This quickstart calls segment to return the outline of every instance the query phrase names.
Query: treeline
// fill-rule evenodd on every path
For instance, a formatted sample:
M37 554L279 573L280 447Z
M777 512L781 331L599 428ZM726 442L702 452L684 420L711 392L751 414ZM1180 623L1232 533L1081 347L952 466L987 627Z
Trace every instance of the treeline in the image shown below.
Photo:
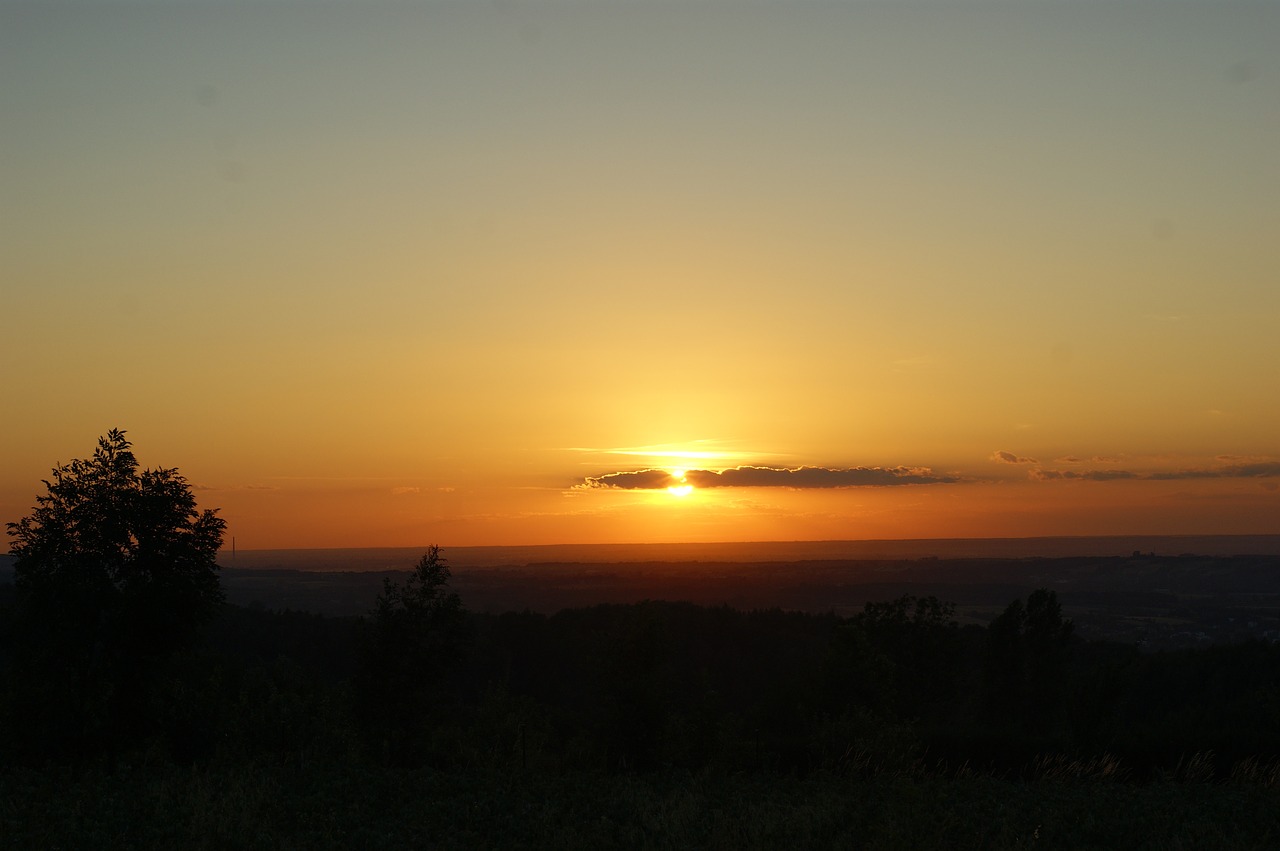
M469 614L449 588L445 561L432 549L405 584L388 583L364 618L329 618L300 612L224 607L191 649L132 667L90 646L67 665L57 659L58 640L24 617L10 590L0 598L3 758L13 764L266 763L304 771L314 765L352 763L451 770L644 772L667 768L737 772L872 774L898 770L1021 776L1065 766L1136 780L1193 770L1221 777L1274 765L1280 754L1280 648L1261 642L1150 654L1131 646L1078 639L1051 590L1015 601L987 627L957 625L951 606L930 596L874 603L852 618L771 610L747 611L657 601L572 609L548 616L526 612Z

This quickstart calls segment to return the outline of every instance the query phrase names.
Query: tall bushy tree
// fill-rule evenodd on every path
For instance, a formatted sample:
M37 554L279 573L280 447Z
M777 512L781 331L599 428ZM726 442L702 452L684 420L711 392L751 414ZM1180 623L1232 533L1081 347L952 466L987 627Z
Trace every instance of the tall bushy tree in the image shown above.
M211 619L223 599L216 561L226 523L211 510L199 511L188 482L173 468L140 469L124 430L113 429L99 441L93 457L56 466L30 515L8 525L21 621L20 663L29 686L27 710L37 718L65 717L77 750L97 736L120 740L123 729L140 727L148 690L160 665L192 644L199 626Z
M862 706L884 714L912 718L928 716L953 702L959 689L960 636L958 623L954 619L955 606L932 596L919 598L907 594L889 602L866 603L864 611L851 617L835 632L828 661L828 687L837 704Z
M1072 620L1063 618L1061 606L1054 591L1041 588L1030 595L1025 605L1016 599L988 626L984 672L984 705L988 720L1005 725L1013 725L1035 733L1047 733L1062 714L1068 646L1073 630Z

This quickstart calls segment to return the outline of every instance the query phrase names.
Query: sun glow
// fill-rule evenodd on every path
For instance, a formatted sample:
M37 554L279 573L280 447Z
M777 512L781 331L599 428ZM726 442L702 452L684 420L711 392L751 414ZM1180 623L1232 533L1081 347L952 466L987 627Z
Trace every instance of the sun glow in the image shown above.
M672 480L679 483L668 486L667 491L671 494L678 497L685 497L692 493L694 487L686 481L686 471L683 469L672 469L671 474Z

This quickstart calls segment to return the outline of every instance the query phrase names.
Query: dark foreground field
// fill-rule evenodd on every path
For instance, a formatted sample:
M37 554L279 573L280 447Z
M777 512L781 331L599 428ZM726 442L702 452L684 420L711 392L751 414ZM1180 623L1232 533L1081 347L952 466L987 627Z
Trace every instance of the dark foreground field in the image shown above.
M1050 777L1027 782L979 776L946 780L907 772L860 777L693 773L671 770L629 775L578 772L565 774L456 772L328 767L302 772L254 767L173 768L160 766L119 773L61 770L3 772L0 805L1 842L5 848L363 849L470 848L582 849L623 848L676 849L872 848L877 849L1273 849L1280 840L1280 793L1272 783L1178 778L1132 785L1105 777Z
M144 668L86 647L70 663L22 613L10 584L0 589L0 848L777 848L1280 848L1280 646L1275 640L1280 564L1275 556L1192 556L1136 552L1118 556L931 558L462 566L443 584L413 587L405 573L226 568L222 576L231 602L202 630L196 647Z

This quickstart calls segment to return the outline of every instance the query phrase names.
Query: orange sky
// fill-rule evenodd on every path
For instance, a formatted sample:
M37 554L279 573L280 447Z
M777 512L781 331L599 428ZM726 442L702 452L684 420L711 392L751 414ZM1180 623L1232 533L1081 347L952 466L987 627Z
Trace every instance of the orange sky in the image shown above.
M0 449L0 521L25 515L54 463L90 455L98 434L126 428L143 465L179 466L244 548L1186 533L1280 533L1280 280L1280 61L1280 6L1268 3L648 3L218 4L197 0L163 7L56 1L0 6L0 104L7 132L1 164L5 406ZM644 470L691 470L700 486L683 495Z

